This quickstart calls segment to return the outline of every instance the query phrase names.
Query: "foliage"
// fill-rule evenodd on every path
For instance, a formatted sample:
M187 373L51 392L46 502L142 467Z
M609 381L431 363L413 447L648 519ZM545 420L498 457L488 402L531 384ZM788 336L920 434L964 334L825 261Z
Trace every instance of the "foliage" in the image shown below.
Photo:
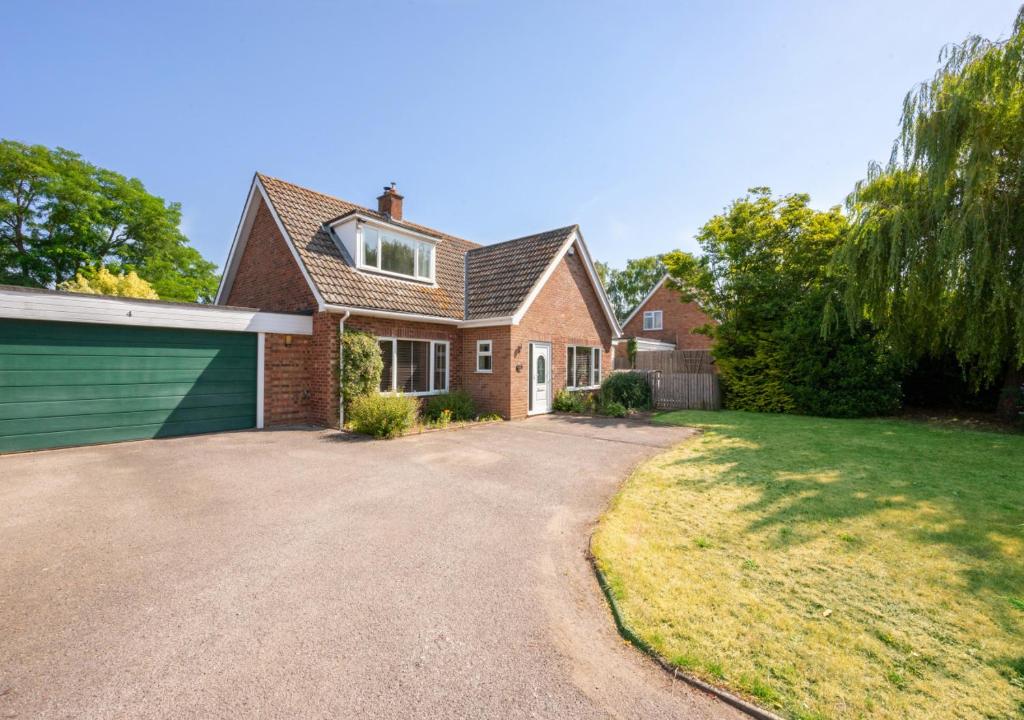
M361 331L345 329L342 338L342 348L343 360L340 364L340 380L339 385L343 404L347 409L356 398L374 394L379 391L383 369L383 363L377 339L372 335Z
M651 401L651 389L645 374L636 372L615 372L608 375L603 379L600 392L603 403L619 403L627 409L646 409L650 407Z
M672 253L664 258L670 273L687 299L695 299L719 323L709 329L715 340L713 353L720 371L726 407L756 411L851 416L889 413L899 405L897 369L887 346L866 321L846 329L835 318L842 310L842 281L829 272L834 251L843 238L847 222L837 207L823 212L810 208L808 195L798 194L775 198L767 188L756 188L703 225L697 238L705 254L699 259L682 253Z
M471 395L466 390L459 390L449 393L427 397L423 405L422 414L427 421L437 421L443 413L448 412L451 420L462 421L472 420L476 415L475 404Z
M493 413L489 413L483 414L477 417L477 421L482 422L487 422L500 421L504 419L499 413Z
M191 301L211 301L217 289L216 266L202 258L180 231L181 206L148 193L140 181L88 163L77 154L61 148L54 149L0 139L0 283L49 288L72 279L85 268L105 266L117 273L137 272L164 299Z
M452 420L452 411L445 407L433 421L434 425L439 428L447 428L450 424Z
M104 266L95 271L85 269L77 273L74 279L59 284L57 288L65 291L89 294L151 299L158 299L158 295L149 283L141 279L134 271L114 275Z
M628 408L620 402L612 400L603 403L601 407L601 414L612 417L617 417L622 418L628 416Z
M887 167L874 164L847 200L853 228L839 255L840 266L851 278L846 287L847 310L854 324L864 316L885 330L900 350L914 356L954 353L978 387L1003 375L1009 385L1016 384L1013 374L1024 362L1024 85L1024 7L1008 40L999 43L975 37L943 50L935 77L909 92L904 102L900 131Z
M1024 497L1024 435L969 431L898 420L841 420L719 411L685 411L656 416L655 422L703 429L702 442L684 444L637 468L602 519L592 549L613 588L625 623L661 655L704 678L749 695L785 717L923 720L940 717L1017 718L1024 694L1020 665L1024 646L1024 616L1014 600L1024 599L1024 534L1019 526Z
M638 343L636 337L630 337L627 342L627 354L631 367L635 367L638 348Z
M376 393L356 397L350 402L347 418L352 429L356 432L379 438L394 438L404 433L414 425L417 419L418 403L415 397L404 395L384 395Z
M603 273L607 276L602 278L611 304L616 317L622 320L636 307L664 275L666 271L662 259L662 255L628 260L624 269L620 270L613 269L604 263L600 263L599 276Z
M557 391L553 400L553 409L557 412L584 413L589 412L592 405L592 401L590 395L585 392L574 392L564 389Z

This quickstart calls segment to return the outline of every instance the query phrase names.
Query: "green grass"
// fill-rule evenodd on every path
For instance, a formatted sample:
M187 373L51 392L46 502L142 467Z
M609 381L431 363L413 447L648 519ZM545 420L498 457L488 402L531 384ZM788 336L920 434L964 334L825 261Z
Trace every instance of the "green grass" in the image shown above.
M660 654L688 670L792 718L1024 718L1024 436L961 430L896 420L843 420L741 413L689 411L660 415L658 422L703 428L704 435L646 463L629 479L602 520L593 547L627 624Z

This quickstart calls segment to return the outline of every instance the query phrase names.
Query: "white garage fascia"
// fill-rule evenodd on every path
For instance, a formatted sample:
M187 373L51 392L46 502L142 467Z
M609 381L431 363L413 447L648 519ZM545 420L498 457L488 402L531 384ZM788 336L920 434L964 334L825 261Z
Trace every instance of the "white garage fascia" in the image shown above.
M24 288L0 287L0 318L112 325L238 332L247 332L304 335L312 335L312 317L308 315L263 312L251 309L82 294Z

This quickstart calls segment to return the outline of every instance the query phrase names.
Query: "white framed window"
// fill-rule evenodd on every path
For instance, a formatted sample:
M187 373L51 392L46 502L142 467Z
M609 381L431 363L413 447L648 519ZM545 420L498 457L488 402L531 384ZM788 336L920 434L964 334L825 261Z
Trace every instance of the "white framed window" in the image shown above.
M476 343L476 372L481 373L492 373L492 340L478 340Z
M435 246L430 242L403 236L394 232L364 224L359 227L358 244L358 267L400 277L426 282L433 282L435 275Z
M663 329L663 311L659 310L655 310L653 311L645 311L643 315L643 330L659 330Z
M602 348L585 346L567 346L567 368L566 387L572 389L596 388L600 386L602 375Z
M381 393L390 393L399 392L410 395L427 395L447 392L449 387L450 365L449 343L445 341L408 339L404 338L378 338L383 366L380 389Z

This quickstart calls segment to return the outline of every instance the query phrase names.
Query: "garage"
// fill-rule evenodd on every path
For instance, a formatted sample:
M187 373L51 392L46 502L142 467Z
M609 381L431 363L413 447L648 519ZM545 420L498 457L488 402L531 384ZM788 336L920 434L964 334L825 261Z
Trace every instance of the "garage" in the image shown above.
M4 287L0 289L0 453L263 427L263 352L266 333L311 334L310 316L260 312L248 309L92 296Z

